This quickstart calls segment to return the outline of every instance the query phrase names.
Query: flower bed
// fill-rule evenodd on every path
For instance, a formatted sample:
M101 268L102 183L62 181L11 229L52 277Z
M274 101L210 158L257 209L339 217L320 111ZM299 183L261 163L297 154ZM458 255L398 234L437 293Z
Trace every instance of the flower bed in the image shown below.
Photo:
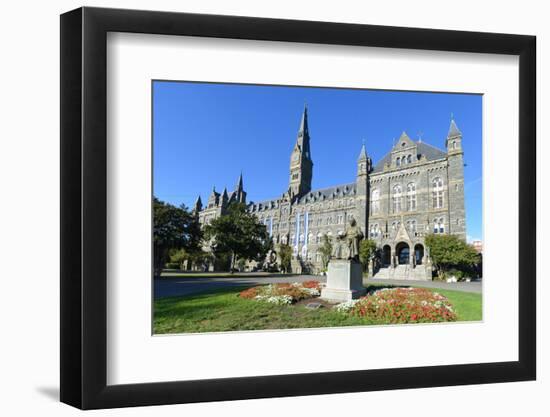
M402 323L424 323L456 321L457 316L447 298L435 292L421 288L385 288L358 299L339 304L334 308L341 313L359 316L374 322L391 324Z
M320 284L316 281L307 281L303 283L280 283L254 287L248 289L243 291L238 295L242 298L249 299L280 305L286 305L294 303L303 299L318 297L320 294Z

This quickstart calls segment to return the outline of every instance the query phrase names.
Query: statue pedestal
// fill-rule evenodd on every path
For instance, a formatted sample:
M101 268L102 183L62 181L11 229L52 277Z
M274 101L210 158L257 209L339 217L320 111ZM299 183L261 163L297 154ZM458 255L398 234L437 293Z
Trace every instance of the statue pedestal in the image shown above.
M321 290L321 298L329 301L342 302L358 298L366 294L366 290L362 284L362 267L359 262L351 260L342 260L334 259L329 262L327 276L327 286Z

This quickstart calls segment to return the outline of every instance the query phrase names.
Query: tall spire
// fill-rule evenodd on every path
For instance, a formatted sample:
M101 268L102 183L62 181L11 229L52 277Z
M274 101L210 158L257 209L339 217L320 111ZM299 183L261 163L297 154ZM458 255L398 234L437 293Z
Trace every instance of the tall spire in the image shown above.
M301 196L310 191L311 189L312 174L313 162L311 158L307 106L304 106L303 112L295 146L293 148L290 160L290 169L289 190L291 197Z
M236 188L236 190L242 190L243 188L243 180L242 171L241 171Z
M308 125L307 104L305 104L302 116L299 130L298 134L302 136L307 134L308 135L309 134L308 127Z
M310 148L310 141L308 123L308 116L307 105L304 105L303 113L301 119L297 140L297 145L300 149L305 157L306 159L311 159Z

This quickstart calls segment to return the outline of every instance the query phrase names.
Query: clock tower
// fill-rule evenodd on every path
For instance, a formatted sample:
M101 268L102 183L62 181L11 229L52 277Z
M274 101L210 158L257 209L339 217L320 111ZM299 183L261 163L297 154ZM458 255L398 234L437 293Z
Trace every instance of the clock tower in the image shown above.
M290 163L289 193L292 198L296 197L298 198L311 191L312 173L313 164L310 151L310 139L308 125L308 121L307 106L304 109L295 145L291 154Z

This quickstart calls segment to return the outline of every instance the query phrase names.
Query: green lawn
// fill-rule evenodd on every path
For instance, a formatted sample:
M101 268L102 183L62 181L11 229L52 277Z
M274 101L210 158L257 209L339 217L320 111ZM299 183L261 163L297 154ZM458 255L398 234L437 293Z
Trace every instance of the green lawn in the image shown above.
M280 306L239 298L238 293L245 288L231 288L184 297L164 298L154 301L154 334L177 333L214 332L224 331L331 327L375 324L362 318L343 315L328 308L323 308L315 310L308 309L304 306ZM482 319L481 302L481 294L444 290L434 290L446 296L453 305L460 321L478 321Z

